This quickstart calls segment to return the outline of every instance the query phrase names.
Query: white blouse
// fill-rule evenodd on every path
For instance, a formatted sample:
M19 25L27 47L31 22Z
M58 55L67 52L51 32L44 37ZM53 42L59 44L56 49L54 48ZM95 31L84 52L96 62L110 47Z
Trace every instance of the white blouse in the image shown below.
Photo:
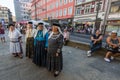
M26 32L26 38L30 37L34 37L35 33L36 33L36 29L28 29Z
M17 41L19 37L23 36L22 35L16 28L14 31L9 31L9 34L8 35L11 41L12 40Z

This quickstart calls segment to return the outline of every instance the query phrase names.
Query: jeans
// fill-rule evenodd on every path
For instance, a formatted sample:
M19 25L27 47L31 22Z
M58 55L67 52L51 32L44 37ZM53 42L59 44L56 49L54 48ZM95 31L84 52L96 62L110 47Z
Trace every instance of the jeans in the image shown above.
M92 53L101 48L102 44L101 43L97 44L95 44L92 42L90 43L91 53Z

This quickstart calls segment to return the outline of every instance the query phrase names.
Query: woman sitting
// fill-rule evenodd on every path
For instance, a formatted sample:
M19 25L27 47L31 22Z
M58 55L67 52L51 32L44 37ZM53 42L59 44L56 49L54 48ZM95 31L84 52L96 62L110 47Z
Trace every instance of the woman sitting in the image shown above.
M120 56L119 48L120 44L120 38L117 37L117 32L116 31L112 31L111 35L107 38L106 43L107 41L107 47L106 47L108 51L106 54L105 58L103 59L107 62L111 62L112 59L113 61L114 57L116 57Z

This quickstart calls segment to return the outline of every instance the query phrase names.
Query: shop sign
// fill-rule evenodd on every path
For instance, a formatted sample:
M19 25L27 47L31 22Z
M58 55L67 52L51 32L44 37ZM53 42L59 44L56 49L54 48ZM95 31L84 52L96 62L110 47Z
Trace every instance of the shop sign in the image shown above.
M109 18L120 18L120 14L118 13L114 14L112 14L107 17Z

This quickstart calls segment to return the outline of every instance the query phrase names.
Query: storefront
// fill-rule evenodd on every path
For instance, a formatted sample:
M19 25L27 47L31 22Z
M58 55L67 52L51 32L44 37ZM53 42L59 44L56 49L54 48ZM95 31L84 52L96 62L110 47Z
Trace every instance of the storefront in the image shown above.
M115 0L111 3L111 7L110 12L108 16L108 22L106 32L109 32L115 30L117 31L119 36L120 36L120 1L119 0Z
M113 31L114 30L118 32L118 36L120 36L120 20L110 20L109 19L108 24L106 31L107 33Z

